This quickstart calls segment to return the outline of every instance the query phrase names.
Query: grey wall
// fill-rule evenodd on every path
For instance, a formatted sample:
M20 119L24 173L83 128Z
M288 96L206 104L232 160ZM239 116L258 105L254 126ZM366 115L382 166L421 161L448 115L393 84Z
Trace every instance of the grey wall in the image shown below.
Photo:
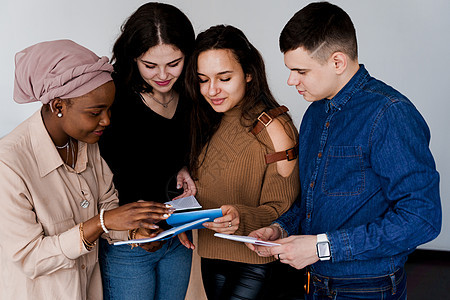
M330 1L338 4L350 14L356 26L359 42L360 62L365 64L372 75L395 87L409 97L426 119L432 132L431 148L441 175L441 192L444 215L442 234L435 240L421 248L450 250L450 205L448 201L450 194L450 138L448 121L444 117L450 110L446 87L450 86L450 40L449 36L450 26L450 1L444 0L421 1L417 0L380 0L376 1L360 0ZM15 52L40 41L66 38L71 39L89 48L98 54L110 56L113 43L125 18L146 1L130 0L80 0L76 1L60 0L2 0L0 7L0 66L0 137L6 134L41 106L37 104L17 105L12 99L14 68L13 60ZM280 31L289 18L310 1L290 0L275 1L269 0L174 0L165 2L174 4L184 11L192 21L197 32L204 30L213 25L222 23L236 26L242 29L264 56L271 87L278 100L289 107L297 127L308 104L296 93L295 89L286 85L288 75L277 42Z

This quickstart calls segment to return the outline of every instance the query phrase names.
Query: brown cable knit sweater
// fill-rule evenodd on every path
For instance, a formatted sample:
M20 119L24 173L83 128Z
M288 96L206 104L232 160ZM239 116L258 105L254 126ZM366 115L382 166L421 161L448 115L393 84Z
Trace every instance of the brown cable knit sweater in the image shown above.
M197 186L198 192L196 197L205 209L217 208L225 204L234 205L239 212L240 218L239 228L234 234L241 235L247 235L252 231L269 225L292 205L299 192L298 163L288 177L283 177L277 173L277 163L266 165L265 160L265 154L274 152L274 146L265 128L256 137L246 128L242 126L240 120L241 112L239 108L235 108L224 114L219 128L213 136L207 149L206 156L199 169ZM198 252L201 257L234 261L255 264L267 263L273 261L273 257L263 258L250 250L242 243L214 237L214 231L206 229L200 229L198 235ZM287 132L293 139L297 138L296 130L291 120L286 115L282 115L277 118L287 128ZM206 146L200 157L200 163L204 157Z

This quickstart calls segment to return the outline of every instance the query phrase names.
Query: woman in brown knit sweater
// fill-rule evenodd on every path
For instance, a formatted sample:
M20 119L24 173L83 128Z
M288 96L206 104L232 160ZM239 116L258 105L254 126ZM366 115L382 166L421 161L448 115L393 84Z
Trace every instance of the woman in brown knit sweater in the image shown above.
M279 106L268 88L263 59L257 49L251 44L240 30L231 26L218 25L198 34L195 51L187 68L187 86L194 102L192 117L192 149L190 169L197 182L197 198L204 208L221 208L224 216L203 224L208 230L199 230L198 252L201 257L202 273L203 280L208 299L260 299L264 291L264 286L271 272L273 258L259 256L247 248L245 244L214 237L215 232L230 234L247 235L254 230L268 225L290 207L299 192L298 167L296 156L297 132L290 118L286 113L287 109Z

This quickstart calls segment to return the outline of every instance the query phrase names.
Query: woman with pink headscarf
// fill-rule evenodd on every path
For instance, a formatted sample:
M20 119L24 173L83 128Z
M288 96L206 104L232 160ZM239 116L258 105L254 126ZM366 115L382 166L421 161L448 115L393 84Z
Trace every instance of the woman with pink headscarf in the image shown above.
M36 44L16 54L14 100L19 103L41 101L44 106L0 141L0 259L1 274L0 283L1 299L102 299L102 289L96 241L101 235L110 240L127 239L127 231L140 227L151 229L157 228L153 223L168 217L173 210L164 205L152 202L136 202L118 207L118 197L112 181L112 173L100 156L97 143L105 128L110 122L109 110L114 100L115 87L111 77L112 68L107 57L100 58L89 50L69 40L60 40Z

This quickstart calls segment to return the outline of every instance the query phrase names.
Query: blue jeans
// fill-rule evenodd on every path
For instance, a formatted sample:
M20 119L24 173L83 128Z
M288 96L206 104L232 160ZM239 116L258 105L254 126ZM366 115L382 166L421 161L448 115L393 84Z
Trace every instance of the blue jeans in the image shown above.
M161 249L151 253L146 251L139 247L132 248L128 245L121 245L119 246L109 245L106 240L100 238L100 249L99 258L102 274L103 289L104 299L132 300L137 299L154 300L184 300L189 281L192 251L184 247L179 241L177 236L165 242Z
M372 299L395 300L401 300L406 299L407 295L406 288L406 275L403 268L401 268L393 274L376 277L354 278L339 278L325 277L312 272L310 274L309 293L305 294L305 300L331 299L337 300L352 299Z

